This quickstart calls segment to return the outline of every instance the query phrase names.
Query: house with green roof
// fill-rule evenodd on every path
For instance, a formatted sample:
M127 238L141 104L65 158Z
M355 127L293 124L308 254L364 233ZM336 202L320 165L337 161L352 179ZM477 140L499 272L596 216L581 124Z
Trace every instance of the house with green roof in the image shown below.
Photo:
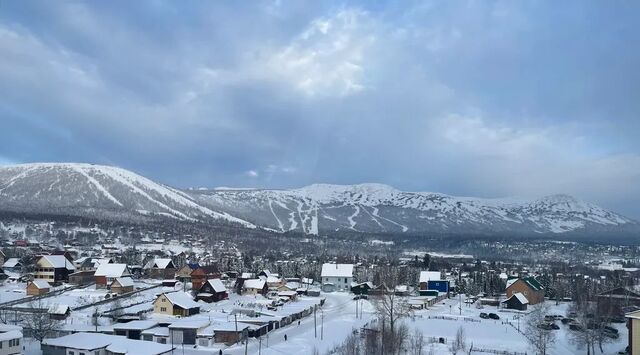
M521 293L528 301L528 305L534 305L540 303L544 301L545 289L534 276L528 276L530 277L518 278L512 278L507 280L506 289L506 297L511 298L514 294Z

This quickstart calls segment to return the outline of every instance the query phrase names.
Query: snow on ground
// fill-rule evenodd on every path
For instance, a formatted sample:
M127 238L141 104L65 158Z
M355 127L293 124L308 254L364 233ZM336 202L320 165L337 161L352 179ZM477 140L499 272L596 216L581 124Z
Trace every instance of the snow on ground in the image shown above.
M352 293L324 293L321 298L301 297L299 301L283 306L283 312L289 307L318 303L322 297L326 299L321 311L317 312L315 318L311 315L289 325L271 332L260 340L251 338L247 346L247 353L256 355L259 351L265 355L298 354L302 355L311 354L317 349L321 354L325 354L341 344L353 331L374 323L377 315L370 301L361 301L364 306L361 318L357 318ZM520 330L525 332L528 313L499 310L494 307L486 307L479 309L474 305L466 305L463 297L446 300L427 309L414 311L410 316L403 319L412 334L416 328L428 339L444 338L449 341L454 339L459 326L465 330L468 345L491 350L517 352L532 354L533 352L522 333L518 332L518 317L520 317ZM270 301L260 296L242 296L230 293L230 299L210 304L202 303L201 314L189 318L205 318L211 320L229 321L233 308L254 308L269 312L261 307ZM90 287L82 290L71 290L50 299L52 303L78 304L103 297L106 291ZM557 322L561 329L556 331L557 342L550 351L549 355L582 354L586 352L571 342L570 331L567 326ZM217 343L215 347L178 347L178 351L186 355L217 354L220 349L227 355L245 354L245 344L227 346ZM171 290L162 288L155 288L123 300L124 305L131 304L127 311L152 309L152 301L157 293ZM95 310L91 307L80 311L75 311L65 322L64 327L88 331L91 327L91 313ZM620 339L604 346L604 354L615 354L626 346L627 332L624 324L613 324L620 331ZM569 304L549 302L550 314L566 315ZM432 349L435 354L450 354L446 344L428 344L425 348L425 354ZM26 341L26 355L40 354L39 347L31 341ZM480 312L494 312L500 316L501 320L483 319L479 317ZM110 319L100 318L101 331L110 329ZM9 293L18 286L4 285L0 289L0 294ZM168 317L149 313L149 319L165 319ZM107 311L113 303L101 307L101 311ZM283 340L286 333L287 341Z

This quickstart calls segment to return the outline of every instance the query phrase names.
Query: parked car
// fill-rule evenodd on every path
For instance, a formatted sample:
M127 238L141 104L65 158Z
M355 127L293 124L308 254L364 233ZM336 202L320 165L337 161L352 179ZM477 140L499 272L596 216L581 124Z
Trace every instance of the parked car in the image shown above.
M480 318L485 319L489 319L489 315L487 313L483 312L480 313Z
M619 334L616 332L606 331L606 329L603 333L603 335L612 339L617 339L619 338Z
M353 300L368 299L368 296L366 295L356 295L353 299Z
M564 318L560 321L564 324L574 323L575 321L575 319L571 318Z
M498 315L494 313L489 313L488 317L495 320L499 320L500 319L499 315Z
M537 325L538 328L546 330L556 330L560 329L560 327L554 323L550 322L544 322Z

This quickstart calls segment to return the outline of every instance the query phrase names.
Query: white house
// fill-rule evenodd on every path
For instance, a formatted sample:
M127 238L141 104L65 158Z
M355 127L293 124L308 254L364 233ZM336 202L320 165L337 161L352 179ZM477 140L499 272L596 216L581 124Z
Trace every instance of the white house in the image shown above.
M322 267L321 275L322 289L324 292L343 291L350 291L350 284L354 281L353 272L353 264L337 264L325 263Z
M97 333L84 333L80 332L57 338L43 340L41 344L42 355L57 355L61 354L70 355L114 355L119 354L154 355L169 354L173 353L174 347L170 345L130 339L123 336L112 335Z
M23 339L22 328L18 326L4 324L0 324L0 355L22 354L22 343Z

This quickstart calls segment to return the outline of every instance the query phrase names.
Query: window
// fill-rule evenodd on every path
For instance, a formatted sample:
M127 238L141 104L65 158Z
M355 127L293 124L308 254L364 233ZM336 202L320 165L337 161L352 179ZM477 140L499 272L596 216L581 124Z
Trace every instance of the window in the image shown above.
M344 283L347 283L347 278L344 278Z
M167 308L165 307L161 307L160 311L161 309L161 312L166 312L167 310Z
M74 351L69 351L69 355L75 355Z
M79 352L79 355L87 355L83 352Z
M94 355L100 355L100 351L98 351L100 350L96 351L95 350Z

